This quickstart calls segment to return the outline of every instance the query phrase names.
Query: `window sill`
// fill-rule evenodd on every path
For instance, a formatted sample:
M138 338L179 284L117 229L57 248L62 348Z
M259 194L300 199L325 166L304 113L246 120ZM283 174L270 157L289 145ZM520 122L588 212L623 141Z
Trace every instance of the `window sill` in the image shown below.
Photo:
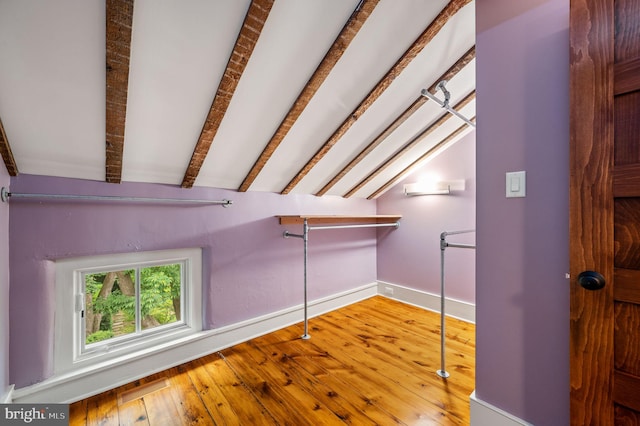
M135 339L110 346L106 345L102 348L98 348L92 352L88 352L77 357L69 369L61 370L58 375L68 372L73 372L85 369L92 370L96 367L106 363L111 363L112 360L126 360L130 357L145 356L151 353L164 350L166 345L170 348L172 344L178 341L188 340L192 336L198 335L201 331L194 331L188 326L182 324L172 328L174 329L163 330L155 335L139 336Z

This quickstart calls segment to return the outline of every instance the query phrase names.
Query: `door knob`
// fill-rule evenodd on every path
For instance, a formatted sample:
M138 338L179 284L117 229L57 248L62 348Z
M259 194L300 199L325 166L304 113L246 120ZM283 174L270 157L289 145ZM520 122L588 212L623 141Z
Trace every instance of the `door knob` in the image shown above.
M606 282L604 277L599 273L595 271L582 271L578 276L577 280L580 285L584 288L588 290L600 290L605 286Z

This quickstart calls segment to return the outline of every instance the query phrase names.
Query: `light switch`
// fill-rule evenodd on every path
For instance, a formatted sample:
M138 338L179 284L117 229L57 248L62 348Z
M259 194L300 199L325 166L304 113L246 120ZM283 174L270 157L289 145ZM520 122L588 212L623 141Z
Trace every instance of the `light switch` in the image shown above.
M520 189L520 180L518 176L512 176L510 179L510 192L513 193L517 193Z
M525 197L526 193L526 171L520 171L516 172L506 172L506 198L521 197Z

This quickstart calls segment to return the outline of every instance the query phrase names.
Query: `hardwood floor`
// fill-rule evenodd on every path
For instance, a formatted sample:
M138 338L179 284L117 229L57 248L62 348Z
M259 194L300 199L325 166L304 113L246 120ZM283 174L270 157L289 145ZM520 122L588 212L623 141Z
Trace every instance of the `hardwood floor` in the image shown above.
M309 320L310 340L301 340L302 324L297 324L70 405L70 425L328 425L348 424L355 425L469 425L469 397L474 387L475 328L472 324L447 318L447 367L450 377L442 380L435 372L440 366L440 320L438 314L378 296Z

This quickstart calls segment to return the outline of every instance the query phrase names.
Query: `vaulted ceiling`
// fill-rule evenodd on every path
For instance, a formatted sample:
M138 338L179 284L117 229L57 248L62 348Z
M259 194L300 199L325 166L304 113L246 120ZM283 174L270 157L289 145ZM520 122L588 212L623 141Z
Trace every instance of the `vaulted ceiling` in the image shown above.
M436 86L445 79L451 107L470 119L475 118L475 12L472 0L173 0L0 0L0 152L10 175L21 173L121 182L128 181L225 188L237 190L375 198L434 155L473 129L420 92L425 89L444 102L445 92Z

